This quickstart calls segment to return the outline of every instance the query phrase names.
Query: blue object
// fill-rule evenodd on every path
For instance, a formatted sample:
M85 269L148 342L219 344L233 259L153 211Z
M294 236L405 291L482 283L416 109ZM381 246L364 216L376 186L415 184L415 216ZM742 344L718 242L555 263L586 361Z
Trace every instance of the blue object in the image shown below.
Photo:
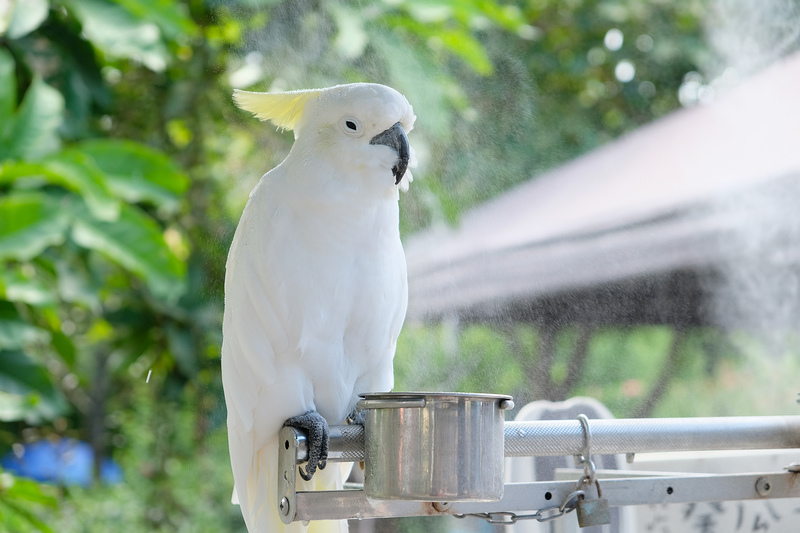
M0 466L11 473L38 481L62 485L79 485L87 488L92 483L94 454L90 444L74 439L63 438L55 441L41 440L23 445L21 454L10 452L0 459ZM100 477L103 482L110 484L122 483L123 479L122 468L110 458L103 458L100 467Z

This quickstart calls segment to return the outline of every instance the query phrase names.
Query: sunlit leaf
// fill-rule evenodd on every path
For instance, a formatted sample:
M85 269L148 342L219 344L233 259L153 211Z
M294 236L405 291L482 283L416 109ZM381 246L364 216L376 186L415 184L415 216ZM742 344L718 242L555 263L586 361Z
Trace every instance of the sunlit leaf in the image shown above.
M66 402L50 380L47 370L34 362L22 352L17 350L2 350L0 356L0 420L6 421L23 420L32 424L47 419L51 419L65 412L67 406Z
M12 0L12 15L8 26L5 32L5 36L11 39L17 39L26 35L40 26L47 16L49 11L49 5L47 0Z
M181 197L189 185L189 180L172 160L162 153L141 144L130 141L112 140L93 140L81 143L77 149L92 158L97 166L105 175L109 187L119 196L130 202L146 201L168 210L175 210Z
M47 524L30 509L39 506L52 509L58 507L57 490L54 486L39 484L34 481L5 472L0 467L0 530L6 525L6 531L31 531L32 529L47 533L52 531ZM2 397L0 397L0 405L2 405Z
M4 497L7 499L30 502L53 508L57 506L58 501L56 497L56 488L49 485L41 485L32 480L17 476L13 476L13 481L10 486L4 492ZM12 475L9 472L5 475Z
M56 131L62 121L63 116L64 102L62 95L55 89L46 84L39 77L35 77L28 89L16 114L8 119L10 123L3 128L0 140L0 159L10 158L29 159L37 159L58 149L60 142Z
M111 222L100 221L90 215L86 208L76 207L73 214L75 218L72 230L72 237L75 242L84 247L100 252L142 278L154 295L166 301L175 301L184 292L186 267L170 250L157 223L138 208L123 204L118 220Z
M33 163L10 161L0 166L0 183L9 183L26 179L44 179L51 183L57 184L81 194L94 215L103 220L114 220L119 214L119 203L110 193L106 183L106 178L91 158L77 150L62 150L38 163Z
M177 2L166 2L162 0L115 0L118 4L124 7L133 15L139 19L149 21L156 24L167 37L171 39L181 36L191 37L197 33L197 27L189 15L184 4Z
M55 300L51 289L41 282L37 280L27 278L17 271L9 270L0 271L0 295L2 295L8 300L14 302L20 302L35 306L43 306L52 304Z
M21 320L13 320L0 318L0 348L9 349L19 349L29 344L37 342L45 342L50 339L47 332L41 329L31 325Z
M28 192L13 194L0 198L0 258L14 258L20 260L28 260L38 255L49 246L60 244L64 241L66 222L65 214L59 209L58 202L47 194Z
M484 75L490 75L493 71L493 66L482 44L476 39L464 31L456 30L446 30L436 32L435 36L440 39L446 49L464 61L479 74Z
M412 33L427 40L431 45L441 47L462 60L478 74L485 76L493 73L493 66L483 45L464 28L451 28L441 24L426 24L410 17L402 17L395 15L386 15L383 19L387 25L403 27Z
M111 89L102 77L100 62L103 58L96 49L79 31L71 17L65 18L51 16L45 24L37 30L37 38L22 39L15 44L19 51L19 55L25 57L39 57L42 53L42 41L47 40L46 52L48 64L59 66L55 69L49 69L46 78L50 85L59 89L65 100L65 119L59 130L63 137L72 139L94 136L97 115L110 109L111 105Z
M336 19L336 24L338 29L338 33L333 43L339 51L342 56L351 59L359 57L362 55L368 42L368 36L364 28L364 18L359 11L345 7L345 6L332 3L331 7L331 11Z
M101 307L99 292L101 287L91 278L85 275L85 266L81 264L79 259L75 257L64 257L54 265L56 270L57 290L60 299L66 302L81 304L95 311L99 311Z
M142 63L153 71L163 71L166 67L169 54L161 38L161 32L156 24L139 18L117 3L106 0L68 0L64 2L81 22L87 38L111 56L133 59Z
M33 528L43 533L52 533L52 529L34 513L13 500L6 498L0 498L0 525L4 525L8 527L7 531L29 531Z
M414 111L421 117L425 117L425 127L442 139L446 139L452 132L447 91L450 82L443 76L429 58L421 54L410 45L388 31L374 32L371 37L373 45L386 57L392 59L386 63L394 78L399 80L395 87L414 103ZM430 83L433 79L437 83Z
M14 75L15 63L11 55L5 49L0 49L0 138L5 138L4 131L5 127L11 123L9 119L13 112L16 105L17 93L16 81Z

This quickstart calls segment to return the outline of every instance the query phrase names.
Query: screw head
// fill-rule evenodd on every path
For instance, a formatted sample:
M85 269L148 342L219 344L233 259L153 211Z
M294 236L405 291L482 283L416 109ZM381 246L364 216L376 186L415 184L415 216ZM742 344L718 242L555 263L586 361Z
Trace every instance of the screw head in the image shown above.
M772 489L771 485L767 477L762 476L757 479L755 488L758 494L763 497L769 495Z
M447 511L450 507L450 503L448 502L434 502L433 501L432 506L435 510L439 512L443 512Z
M289 516L290 506L288 498L284 497L283 497L279 503L279 507L280 511L283 516Z

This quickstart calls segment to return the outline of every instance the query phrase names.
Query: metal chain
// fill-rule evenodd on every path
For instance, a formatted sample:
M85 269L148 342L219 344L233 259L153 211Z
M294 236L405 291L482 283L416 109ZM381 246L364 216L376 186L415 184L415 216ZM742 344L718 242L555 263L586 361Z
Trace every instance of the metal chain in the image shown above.
M515 524L517 521L531 519L541 522L547 522L563 516L571 511L575 510L575 501L585 496L584 490L576 490L568 495L561 505L544 508L529 514L518 514L510 512L473 513L459 514L453 515L457 518L473 517L485 520L491 524L508 525Z
M479 518L484 520L491 524L508 525L514 524L520 520L532 519L542 522L547 522L563 516L576 509L576 501L585 497L584 486L597 485L598 497L603 498L599 483L596 477L596 468L591 458L591 435L589 429L589 421L586 415L580 414L577 418L580 423L583 435L583 449L577 457L579 465L583 466L584 474L579 480L575 491L569 494L561 505L544 508L529 514L518 514L511 512L476 513L454 514L458 518L463 518L467 516Z

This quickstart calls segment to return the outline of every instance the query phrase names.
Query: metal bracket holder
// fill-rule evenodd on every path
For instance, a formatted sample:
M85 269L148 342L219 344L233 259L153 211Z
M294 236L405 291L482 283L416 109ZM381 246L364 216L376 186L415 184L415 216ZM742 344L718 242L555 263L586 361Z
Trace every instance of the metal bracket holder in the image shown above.
M292 427L283 427L279 433L278 487L277 502L280 517L284 524L289 524L295 520L297 515L297 495L296 484L298 456L307 453L305 434Z
M546 511L556 509L575 491L575 481L547 481L505 484L503 498L497 502L451 502L446 504L397 500L368 500L363 490L315 491L296 491L296 466L307 458L305 434L293 428L286 427L281 430L279 452L278 507L283 522L331 519L359 519L437 515L478 516L497 523L514 523L517 519L550 516ZM734 417L691 419L592 420L591 449L594 453L638 453L642 452L800 448L800 416L777 417ZM790 468L788 472L729 474L633 475L629 472L603 473L603 496L612 507L632 505L710 502L800 497L800 468ZM587 436L579 421L507 422L505 428L505 457L536 456L581 455L586 452ZM356 462L364 460L363 427L357 426L331 426L329 462Z

